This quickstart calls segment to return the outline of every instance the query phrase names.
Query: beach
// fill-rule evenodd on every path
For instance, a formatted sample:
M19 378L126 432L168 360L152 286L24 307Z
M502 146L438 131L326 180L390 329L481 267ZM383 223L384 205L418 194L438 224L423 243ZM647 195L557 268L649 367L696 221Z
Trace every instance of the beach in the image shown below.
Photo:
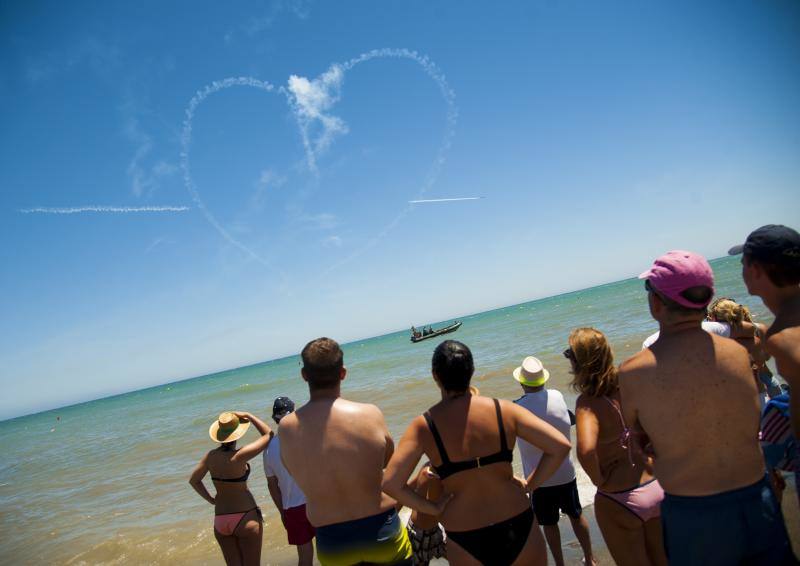
M306 386L299 376L299 354L290 357L0 422L0 444L4 456L0 465L0 524L7 535L0 544L1 564L222 564L222 557L212 532L213 508L194 493L186 481L202 454L215 447L208 437L208 426L222 410L247 410L267 419L275 396L290 396L299 406L309 398ZM574 408L576 395L569 389L568 363L561 354L572 328L592 325L609 335L618 363L641 348L642 340L657 329L647 310L646 292L636 278L457 318L464 326L446 337L461 340L472 348L476 365L474 383L483 395L515 400L522 392L510 373L527 354L539 357L552 373L548 386L562 391L569 407ZM383 411L392 435L397 443L409 421L437 401L438 392L430 377L430 357L440 338L412 344L407 329L343 345L348 373L342 392L349 399L377 404ZM268 494L260 457L254 460L249 486L264 513L263 564L296 564L295 548L287 546L285 532ZM731 297L749 306L758 322L770 323L771 317L759 300L748 296L741 280L739 258L722 258L711 262L716 274L717 295ZM567 521L560 523L565 556L571 564L579 560L581 554ZM794 489L787 489L784 500L793 541L798 541L798 514ZM594 545L603 563L611 563L588 506ZM592 501L593 487L581 470L579 487L584 504ZM447 321L409 321L409 324L443 326ZM515 451L514 469L521 474L519 454ZM310 339L318 335L312 327L308 329ZM255 439L251 431L244 439Z

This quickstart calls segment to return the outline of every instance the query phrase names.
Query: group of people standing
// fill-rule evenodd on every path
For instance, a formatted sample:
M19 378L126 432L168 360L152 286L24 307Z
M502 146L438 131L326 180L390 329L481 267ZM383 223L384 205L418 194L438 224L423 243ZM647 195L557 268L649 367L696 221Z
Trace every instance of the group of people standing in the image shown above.
M713 272L705 259L691 252L674 251L659 257L643 275L650 313L659 325L659 337L617 368L608 340L598 329L580 327L570 334L564 356L570 361L577 398L574 418L559 391L545 389L549 374L537 358L530 356L513 373L525 394L515 402L483 397L470 384L475 367L469 347L451 339L436 346L430 370L442 400L411 421L396 449L379 407L342 399L341 386L347 375L340 346L329 338L314 339L303 348L301 376L309 385L310 401L295 411L279 411L279 435L250 413L224 413L210 428L211 437L222 445L202 458L189 481L198 493L215 506L214 530L227 564L256 564L260 561L261 516L245 483L250 470L248 461L266 448L265 469L276 478L269 490L302 560L311 560L311 538L316 537L317 558L322 565L379 564L420 564L445 552L451 564L547 564L545 538L557 563L562 562L558 519L561 511L569 517L588 564L594 562L588 526L582 515L570 450L570 426L576 422L577 459L598 489L595 501L596 519L613 558L619 565L676 564L795 564L774 486L769 480L759 442L760 411L758 375L760 360L738 342L704 330L702 324L714 294ZM800 234L786 227L769 225L756 230L733 253L743 253L743 277L749 293L760 296L776 317L770 328L752 330L790 386L800 387ZM280 468L305 497L287 507ZM252 422L261 438L237 450L234 445ZM514 445L520 444L525 477L515 477L512 466ZM414 510L407 530L396 513L402 505ZM201 480L210 471L217 493L211 497ZM798 412L791 412L795 432L800 430ZM429 462L411 479L423 455ZM741 332L742 319L730 326Z

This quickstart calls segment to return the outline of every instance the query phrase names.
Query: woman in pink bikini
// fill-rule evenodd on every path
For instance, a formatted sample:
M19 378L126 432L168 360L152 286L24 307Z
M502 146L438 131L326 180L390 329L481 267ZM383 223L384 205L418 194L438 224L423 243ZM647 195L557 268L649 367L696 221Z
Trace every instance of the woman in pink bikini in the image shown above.
M630 430L622 418L617 372L609 343L603 333L592 328L578 328L569 335L569 348L563 354L570 361L574 378L571 385L580 394L576 403L577 453L580 463L598 489L595 499L595 512L598 524L611 554L618 566L667 565L663 544L660 515L660 506L664 493L658 482L650 473L648 458L639 450L635 450L630 436L637 433Z
M222 445L207 453L192 472L189 483L204 499L215 506L214 533L227 565L259 565L262 543L262 519L261 512L247 486L250 469L248 461L263 451L268 445L274 434L266 423L249 413L241 412L225 412L210 426L209 433L211 438ZM244 435L252 422L262 436L257 440L237 450L236 441ZM212 497L201 481L209 471L216 490L216 495Z

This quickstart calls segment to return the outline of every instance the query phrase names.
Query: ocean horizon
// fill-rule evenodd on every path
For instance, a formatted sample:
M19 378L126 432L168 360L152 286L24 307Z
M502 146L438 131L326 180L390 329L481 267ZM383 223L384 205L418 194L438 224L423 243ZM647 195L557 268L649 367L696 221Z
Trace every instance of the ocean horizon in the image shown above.
M299 406L308 400L308 388L300 376L300 359L299 354L0 421L0 447L13 457L0 461L0 527L18 534L0 542L0 562L77 564L166 563L220 564L222 559L211 529L213 509L186 484L190 471L203 454L216 446L208 438L208 425L224 410L247 410L268 419L274 397L290 396ZM658 328L648 312L646 293L640 280L632 278L461 317L463 325L456 333L414 344L407 329L342 344L347 374L341 393L350 400L377 404L383 412L390 432L397 442L411 419L439 400L439 393L430 376L430 355L441 339L452 338L466 343L473 351L476 367L473 383L486 396L516 400L522 391L510 374L526 355L537 355L551 371L548 387L560 390L571 408L576 404L568 364L562 355L570 330L580 326L594 326L608 334L618 363L641 348L642 340ZM292 564L295 551L286 545L284 529L268 495L260 461L256 458L248 485L265 514L263 563ZM733 297L751 307L757 320L768 323L772 318L759 299L746 295L737 258L723 258L711 261L716 274L717 295ZM582 501L591 505L594 488L581 469L578 480ZM515 457L514 470L521 473L519 458ZM244 442L256 437L249 432Z
M225 374L278 362L288 359L298 357L300 350L294 354L289 354L266 360L234 367L226 369L159 383L143 387L105 395L50 408L46 408L18 415L0 419L0 423L22 418L63 410L86 405L90 403L109 400L135 393L148 391L166 386L171 386L197 379L211 378ZM431 325L438 328L454 321L477 317L499 310L512 308L523 305L527 305L539 301L555 299L590 290L636 280L636 276L562 292L557 294L533 299L474 313L455 316L437 321L425 322L415 326L419 327ZM389 331L372 337L357 338L340 344L344 349L353 344L404 334L410 337L410 331L411 323L407 328ZM712 264L729 259L727 255L708 260ZM750 297L751 302L761 303L757 298ZM743 298L741 302L748 304ZM317 337L312 335L309 340ZM336 339L335 335L330 337Z

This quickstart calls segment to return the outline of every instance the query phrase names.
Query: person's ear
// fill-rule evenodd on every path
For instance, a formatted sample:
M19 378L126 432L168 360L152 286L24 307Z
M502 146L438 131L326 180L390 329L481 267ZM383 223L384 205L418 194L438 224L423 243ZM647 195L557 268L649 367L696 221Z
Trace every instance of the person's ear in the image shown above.
M347 370L347 369L344 365L340 370L340 381L342 381L346 378Z
M301 375L304 380L304 381L308 382L308 378L306 374L306 372L304 368L301 368Z

